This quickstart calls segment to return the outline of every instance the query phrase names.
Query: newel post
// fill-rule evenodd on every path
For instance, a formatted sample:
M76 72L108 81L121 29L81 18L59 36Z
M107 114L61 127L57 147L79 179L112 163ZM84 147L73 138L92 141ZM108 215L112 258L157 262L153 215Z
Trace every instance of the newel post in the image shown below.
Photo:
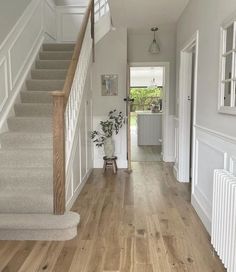
M53 100L53 206L55 215L61 215L65 213L65 133L64 110L64 93L60 91L52 92Z

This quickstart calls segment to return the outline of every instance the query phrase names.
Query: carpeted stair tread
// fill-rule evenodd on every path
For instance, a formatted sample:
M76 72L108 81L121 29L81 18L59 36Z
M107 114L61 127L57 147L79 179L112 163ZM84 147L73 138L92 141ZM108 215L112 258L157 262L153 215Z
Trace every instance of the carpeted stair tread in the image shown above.
M73 51L43 51L39 53L39 59L42 60L70 60L72 59Z
M47 148L52 148L52 133L42 133L12 132L7 132L0 134L0 142L3 149L23 149L36 148L34 149L40 148L38 149Z
M36 69L61 69L65 70L63 69L68 69L70 64L70 60L37 60L36 63Z
M31 78L34 79L58 79L65 80L67 74L67 70L51 69L33 69L31 72Z
M80 221L80 217L77 213L71 212L67 212L63 215L41 214L0 214L0 239L13 240L68 240L73 238L76 234L77 230L77 226Z
M22 102L25 103L52 103L53 98L52 97L50 93L51 92L43 91L33 91L27 90L29 91L23 91L20 93L21 99Z
M43 44L43 51L74 51L75 44L71 43L65 43L61 44L57 43L51 43L49 44Z
M53 155L52 114L53 108L51 91L63 90L64 84L73 53L74 44L44 44L32 70L30 76L25 82L20 93L20 99L14 105L15 116L12 116L7 119L8 130L0 135L0 240L65 240L72 239L77 233L77 228L80 218L78 214L69 212L64 215L57 216L53 214Z
M13 149L15 150L7 149L1 149L0 152L0 169L3 168L7 168L10 166L11 168L16 167L14 168L28 167L26 168L34 167L32 168L41 167L52 167L53 161L53 154L52 149Z
M33 180L33 179L37 179L42 180L42 179L51 177L52 179L52 169L51 167L37 168L39 167L35 168L31 167L32 168L15 168L15 171L13 171L14 168L10 166L7 168L0 168L0 179L8 179L6 178L12 179L10 178L16 179L18 178L20 182L20 178L26 179L25 178L27 177Z
M52 118L40 117L11 117L6 121L8 121L8 125L9 131L22 132L30 132L37 133L35 132L44 133L48 133L52 132Z
M52 116L52 112L53 108L52 104L38 103L18 103L14 105L14 107L16 116L19 116L24 117L29 116L34 117L32 116L39 117L48 117Z
M27 89L31 91L51 91L62 90L64 85L64 80L43 80L29 79L31 80L27 80L26 83Z
M26 191L25 193L19 192L6 193L5 191L1 191L0 194L0 213L20 213L18 214L27 213L49 213L49 214L53 212L53 198L52 194L40 193L36 190L35 193L29 192Z
M33 192L51 194L53 193L52 176L52 168L29 168L23 167L25 168L0 168L0 186L1 190L5 195L5 193L10 194L15 192L14 197L18 194L23 194Z
M37 194L39 198L40 196L40 194L45 194L52 195L53 193L52 184L48 183L42 183L38 182L38 183L35 182L31 184L28 179L28 182L21 182L15 183L15 181L5 183L0 179L0 185L2 185L3 183L4 189L2 190L2 194L9 195L16 197L19 195L23 195L27 193L28 195L32 195L32 194L36 195Z
M5 187L8 188L16 188L23 187L23 188L32 186L34 188L46 188L51 190L52 188L52 182L53 174L52 167L38 168L25 168L27 167L21 168L11 168L7 167L9 168L0 168L0 188L2 188L2 191Z

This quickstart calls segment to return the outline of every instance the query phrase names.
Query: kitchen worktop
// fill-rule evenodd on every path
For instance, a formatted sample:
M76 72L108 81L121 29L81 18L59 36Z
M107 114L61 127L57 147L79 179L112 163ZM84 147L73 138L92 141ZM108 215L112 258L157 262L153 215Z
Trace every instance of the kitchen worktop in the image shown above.
M136 111L136 114L139 115L162 115L163 113L162 112L154 113L150 111Z

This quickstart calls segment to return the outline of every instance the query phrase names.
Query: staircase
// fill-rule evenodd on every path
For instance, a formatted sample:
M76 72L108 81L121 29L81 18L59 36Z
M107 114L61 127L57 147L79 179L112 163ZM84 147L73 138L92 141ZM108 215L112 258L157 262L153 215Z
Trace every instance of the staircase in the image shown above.
M111 22L107 0L90 0L84 17L76 44L43 44L36 60L13 107L14 114L8 117L7 122L8 130L0 135L0 240L65 240L72 239L77 233L77 227L81 217L76 213L67 211L69 200L66 192L70 185L73 189L74 170L77 165L79 155L76 151L79 134L79 127L81 120L81 107L87 103L85 98L88 93L86 82L89 78L90 72L94 58L94 44L104 37L111 29ZM73 197L77 197L76 187Z
M15 103L14 108L15 116L9 117L7 121L8 127L8 131L0 135L0 141L1 145L0 156L0 239L27 239L34 240L34 238L40 239L65 240L74 236L79 222L79 216L75 213L68 212L61 216L53 215L53 190L52 186L53 174L53 155L52 132L52 100L51 91L63 89L64 82L66 77L68 68L72 57L74 46L73 44L44 44L35 64L31 71L30 76L26 81L20 95L20 102Z

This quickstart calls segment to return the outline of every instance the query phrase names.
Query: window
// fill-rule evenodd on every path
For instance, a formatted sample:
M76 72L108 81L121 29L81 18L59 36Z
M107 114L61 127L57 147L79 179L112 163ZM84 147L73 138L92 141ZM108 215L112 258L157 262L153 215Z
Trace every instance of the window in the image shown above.
M221 64L220 87L219 108L219 112L229 114L236 114L236 18L235 20L231 20L231 22L222 27L221 32Z

